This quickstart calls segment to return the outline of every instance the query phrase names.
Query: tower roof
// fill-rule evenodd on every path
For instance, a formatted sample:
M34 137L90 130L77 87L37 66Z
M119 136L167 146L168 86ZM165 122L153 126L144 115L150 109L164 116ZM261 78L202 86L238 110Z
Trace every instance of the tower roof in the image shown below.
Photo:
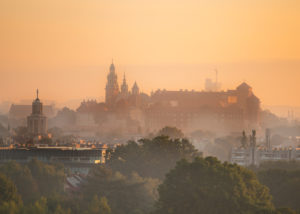
M115 72L115 67L113 61L112 64L110 66L110 72Z
M40 102L39 95L39 90L37 88L36 93L36 97L35 102Z
M124 71L123 79L123 83L126 83L126 78L125 73Z
M237 89L238 90L245 90L246 89L247 90L253 88L250 86L245 82L244 82L238 86Z
M133 87L133 88L137 88L138 90L138 86L136 81L135 80Z

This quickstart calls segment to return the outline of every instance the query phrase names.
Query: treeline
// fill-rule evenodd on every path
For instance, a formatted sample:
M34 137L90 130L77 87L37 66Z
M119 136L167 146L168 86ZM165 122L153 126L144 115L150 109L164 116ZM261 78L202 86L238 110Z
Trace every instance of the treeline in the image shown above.
M264 163L259 167L253 169L256 173L260 182L265 185L270 189L270 193L273 197L273 202L276 207L289 207L296 210L300 210L300 162L293 161L289 162L283 161L279 161L275 162L268 162Z
M46 164L33 160L29 164L22 165L12 162L0 166L0 213L21 214L31 213L60 214L70 213L75 214L181 214L187 213L202 214L254 214L258 213L265 214L297 214L296 210L300 210L300 206L297 202L299 198L300 186L299 178L300 169L294 166L287 167L283 163L281 169L275 166L262 165L258 168L249 169L225 162L223 163L212 157L202 158L200 154L188 140L160 136L150 139L142 139L137 142L131 141L109 152L109 158L105 166L98 165L94 167L81 185L79 190L72 193L64 192L64 184L66 172L62 165Z
M33 160L27 164L23 165L14 162L10 162L0 166L0 193L1 197L0 202L0 213L22 213L26 214L37 213L65 213L61 212L62 208L59 202L64 192L65 171L63 166L54 164L50 165L36 160Z

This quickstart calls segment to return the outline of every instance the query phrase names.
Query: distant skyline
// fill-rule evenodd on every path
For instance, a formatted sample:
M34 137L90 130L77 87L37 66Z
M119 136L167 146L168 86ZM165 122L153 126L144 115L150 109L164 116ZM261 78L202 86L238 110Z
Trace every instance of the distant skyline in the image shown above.
M292 0L246 0L242 1L228 0L217 1L205 0L155 0L151 1L141 0L105 0L101 1L61 0L44 1L36 0L0 1L0 102L7 101L33 100L36 88L40 89L41 99L54 101L60 103L90 97L104 97L104 90L109 66L113 57L120 82L125 71L130 88L136 79L142 91L149 93L153 90L162 89L174 90L185 89L203 90L205 78L214 78L214 69L219 69L219 79L224 90L235 88L239 84L244 81L251 85L264 106L269 105L300 106L299 92L300 88L300 1Z

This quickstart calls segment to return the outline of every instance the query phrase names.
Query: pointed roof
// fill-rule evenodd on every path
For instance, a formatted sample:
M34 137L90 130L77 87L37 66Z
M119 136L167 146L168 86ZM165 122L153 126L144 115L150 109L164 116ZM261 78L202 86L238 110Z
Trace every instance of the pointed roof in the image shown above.
M123 80L123 84L126 84L126 78L125 73L124 71Z
M136 80L133 86L133 88L137 88L138 90L138 86Z
M36 93L36 97L35 102L40 102L39 97L39 90L37 88Z
M113 61L112 62L110 66L110 72L115 72L115 67Z
M249 86L246 82L244 82L238 86L237 89L238 90L248 90L252 88L253 87Z

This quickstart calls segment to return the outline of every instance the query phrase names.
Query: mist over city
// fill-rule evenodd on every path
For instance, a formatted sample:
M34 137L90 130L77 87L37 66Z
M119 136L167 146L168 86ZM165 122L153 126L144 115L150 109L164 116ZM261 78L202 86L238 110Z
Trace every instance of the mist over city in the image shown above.
M61 0L47 1L31 0L25 1L0 1L0 213L19 214L178 214L300 214L300 84L300 2L292 0L235 1L231 0L214 1L202 0L157 0L99 1Z

